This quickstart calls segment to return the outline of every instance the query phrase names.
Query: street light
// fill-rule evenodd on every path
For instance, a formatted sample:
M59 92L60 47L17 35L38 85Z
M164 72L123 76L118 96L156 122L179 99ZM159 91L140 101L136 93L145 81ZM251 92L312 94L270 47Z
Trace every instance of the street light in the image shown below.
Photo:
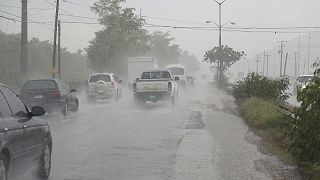
M222 25L221 24L221 8L222 4L227 0L223 0L222 2L218 2L217 0L214 1L219 5L219 24L218 24L213 21L206 21L206 23L214 23L219 29L219 66L218 64L220 73L219 80L219 84L221 88L222 86L222 68L223 64L222 55L222 48L221 35L222 27L228 24L235 25L235 23L233 22L228 22Z
M228 24L234 25L237 23L233 22L228 22L222 25L221 24L221 6L224 1L221 3L216 2L219 4L219 11L220 9L219 13L220 17L219 16L220 21L219 19L219 26L216 22L212 21L206 21L206 23L214 23L219 29L219 61L218 68L219 66L219 71L217 69L217 76L219 76L219 82L220 88L222 85L222 68L223 64L222 55L222 48L221 35L222 27L226 26ZM219 75L218 73L219 73L221 74Z
M232 21L228 22L222 25L221 27L223 27L227 25L227 24L236 25L236 23L234 22L230 22ZM220 26L214 21L206 21L206 23L209 23L207 24L212 23L213 23L218 27Z

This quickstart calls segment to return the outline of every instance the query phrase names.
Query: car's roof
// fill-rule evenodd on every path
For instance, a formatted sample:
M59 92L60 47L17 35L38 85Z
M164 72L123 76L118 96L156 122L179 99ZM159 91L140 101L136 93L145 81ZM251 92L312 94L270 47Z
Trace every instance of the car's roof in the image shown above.
M8 87L8 86L2 83L0 83L0 86Z
M95 74L91 74L90 76L101 75L114 75L114 73L93 73Z
M186 68L182 65L178 64L170 64L172 65L167 65L166 68Z
M168 69L153 69L149 70L145 70L142 72L154 72L165 71L170 72L170 70Z
M148 60L153 59L151 60L156 60L156 58L154 57L131 57L127 59L131 61L132 60Z
M313 77L315 75L299 75L298 78L301 77Z
M25 82L34 81L63 81L60 79L51 79L47 78L49 79L34 79L28 80Z

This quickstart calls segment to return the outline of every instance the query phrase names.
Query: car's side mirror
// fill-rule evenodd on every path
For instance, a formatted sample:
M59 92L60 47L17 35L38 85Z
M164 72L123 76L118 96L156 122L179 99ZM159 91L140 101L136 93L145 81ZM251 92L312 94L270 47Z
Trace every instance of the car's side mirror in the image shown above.
M77 89L71 89L71 92L77 92Z
M119 83L122 83L124 81L120 80L119 79Z
M137 78L136 77L136 81L139 81L141 79Z
M175 82L176 81L179 81L179 77L175 76L177 77L174 77Z
M39 106L34 106L33 108L32 106L31 112L32 116L41 116L45 114L45 111L43 107Z

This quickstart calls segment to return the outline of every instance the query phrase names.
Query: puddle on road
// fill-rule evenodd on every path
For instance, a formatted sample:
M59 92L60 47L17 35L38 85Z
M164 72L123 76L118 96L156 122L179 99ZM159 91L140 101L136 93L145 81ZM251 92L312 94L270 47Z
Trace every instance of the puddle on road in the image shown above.
M204 129L205 125L205 124L202 119L203 117L202 112L200 111L191 111L189 115L189 120L185 127L185 129Z

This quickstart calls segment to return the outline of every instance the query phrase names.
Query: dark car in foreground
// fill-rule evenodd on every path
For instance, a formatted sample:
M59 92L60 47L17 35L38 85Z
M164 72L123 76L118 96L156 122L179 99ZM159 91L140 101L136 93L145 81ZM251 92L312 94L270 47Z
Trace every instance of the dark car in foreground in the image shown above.
M4 180L12 178L21 172L26 170L32 166L30 165L36 164L37 169L37 173L42 179L46 179L49 177L51 165L51 160L52 140L50 130L47 122L35 117L43 115L45 111L42 107L36 106L30 111L26 106L10 88L0 83L0 152L1 150L0 159L0 180Z
M40 106L44 108L48 113L55 112L59 112L66 116L68 115L68 111L78 112L79 105L79 101L77 97L72 93L77 91L75 89L71 89L66 83L59 79L42 79L38 80L30 80L25 82L22 88L21 93L21 98L30 108L34 106Z

